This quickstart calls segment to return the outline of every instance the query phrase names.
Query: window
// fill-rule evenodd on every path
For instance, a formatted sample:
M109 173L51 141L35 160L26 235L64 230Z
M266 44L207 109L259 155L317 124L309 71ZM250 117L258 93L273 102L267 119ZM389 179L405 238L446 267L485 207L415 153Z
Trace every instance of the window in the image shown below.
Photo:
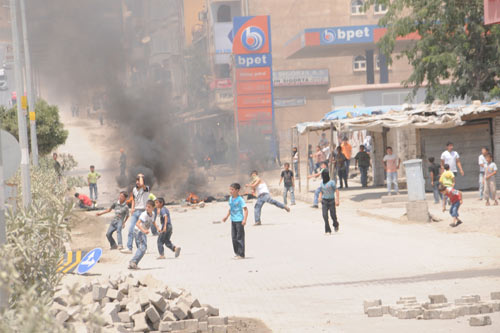
M363 7L363 0L352 0L351 3L351 14L353 15L357 15L364 14Z
M366 71L366 59L364 56L360 55L359 55L355 57L353 61L353 71L357 72L360 71Z
M230 22L232 21L231 14L231 7L227 5L222 5L218 8L217 13L217 22Z
M377 4L377 2L374 6L374 13L377 14L385 14L387 11L387 5L383 4Z

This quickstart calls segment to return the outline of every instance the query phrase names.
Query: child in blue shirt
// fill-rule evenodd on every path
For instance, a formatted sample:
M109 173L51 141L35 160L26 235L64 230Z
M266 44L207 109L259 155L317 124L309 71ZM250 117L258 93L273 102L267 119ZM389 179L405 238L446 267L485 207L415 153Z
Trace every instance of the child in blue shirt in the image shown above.
M165 202L163 198L160 197L155 199L154 224L158 231L157 248L158 246L159 256L157 259L165 259L164 252L164 246L165 246L175 253L176 258L179 256L181 249L180 247L176 246L171 242L171 238L173 231L169 210L164 206ZM156 220L157 216L160 216L160 227L156 226Z
M230 215L232 224L232 237L233 247L235 254L235 259L245 259L245 235L244 228L248 215L248 210L245 203L243 199L239 194L241 187L239 183L234 183L230 185L229 193L230 192L229 204L230 208L227 214L223 219L223 222L226 222Z

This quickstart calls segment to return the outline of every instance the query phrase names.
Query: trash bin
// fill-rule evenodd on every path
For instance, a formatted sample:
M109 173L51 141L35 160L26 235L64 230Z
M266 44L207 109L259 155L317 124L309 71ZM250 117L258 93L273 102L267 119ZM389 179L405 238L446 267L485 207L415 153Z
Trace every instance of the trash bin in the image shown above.
M409 201L416 201L425 200L425 182L423 174L422 163L422 159L414 159L403 162L406 172L407 185Z

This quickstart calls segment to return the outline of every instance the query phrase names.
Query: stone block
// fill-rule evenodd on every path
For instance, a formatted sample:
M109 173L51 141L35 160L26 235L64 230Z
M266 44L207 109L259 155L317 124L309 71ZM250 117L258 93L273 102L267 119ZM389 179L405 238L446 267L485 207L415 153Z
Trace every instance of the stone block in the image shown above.
M496 301L488 303L492 306L493 313L494 312L499 312L500 310L500 302Z
M94 302L95 301L100 301L106 296L107 288L108 287L102 287L98 285L93 285L92 294Z
M120 299L120 306L122 310L125 310L127 306L127 305L130 301L128 297L123 297L121 301Z
M74 319L77 317L80 312L80 306L75 306L67 308L67 311L68 315Z
M209 317L208 320L208 324L209 326L222 325L227 325L228 323L228 318L226 317Z
M203 333L209 332L208 331L208 322L198 322L198 330Z
M202 306L206 309L208 316L219 316L219 309L212 306L208 304L203 304Z
M413 319L417 317L418 316L423 314L423 310L421 309L402 309L397 311L397 317L400 319Z
M171 332L172 330L171 326L171 322L167 322L162 321L159 325L159 331L162 332Z
M480 305L476 304L472 304L474 305L468 305L468 314L471 315L475 315L480 314Z
M117 325L116 326L116 331L122 333L124 333L133 332L123 324L119 324Z
M190 310L192 318L198 320L207 316L207 313L205 309L206 308L194 307Z
M130 285L128 286L137 287L139 286L139 279L134 277L129 277L124 281Z
M178 298L182 293L181 289L169 287L168 289L170 294L169 297L170 301L171 300Z
M429 222L430 220L430 216L427 202L424 200L421 200L417 201L411 201L406 203L406 207L407 217L409 221L422 222Z
M382 305L382 301L379 299L377 300L365 300L363 303L364 312L365 314L367 313L367 309L371 307L381 306Z
M125 282L121 283L118 287L118 291L125 295L128 295L129 289L129 284Z
M445 320L450 319L454 319L457 317L457 313L455 309L443 309L442 311L441 309L440 319L444 319Z
M175 321L177 320L175 316L172 312L169 311L165 311L163 314L162 319L164 321Z
M142 312L142 309L139 303L135 301L129 302L127 306L129 315L132 317L137 314Z
M62 310L58 312L56 316L56 321L61 324L65 323L70 317L67 311L63 310Z
M100 305L101 303L101 307L104 307L106 304L111 303L111 299L107 297L105 297L101 300Z
M423 307L430 310L436 309L440 309L448 307L452 306L451 305L451 303L445 303L431 304L425 303L427 304Z
M429 297L431 304L436 304L447 303L448 301L445 295L430 295L427 297Z
M118 316L119 310L120 312L120 308L119 304L115 303L107 303L102 309L103 316L105 320L106 320L110 323L116 322L120 322L120 318Z
M184 329L189 331L193 331L191 330L197 331L198 329L198 320L194 319L190 319L188 320L184 320Z
M81 303L84 305L89 305L93 303L94 302L93 295L92 293L86 293L82 298Z
M140 279L139 278L139 282L142 286L146 286L150 289L156 288L160 288L165 285L164 284L163 282L155 278L150 274L147 274L146 276Z
M139 303L141 306L142 307L147 306L149 303L149 294L147 290L145 289L144 289L139 292Z
M53 298L54 303L57 303L65 307L69 305L69 296L67 293L63 292L59 292L54 295L54 300Z
M158 331L159 333L159 326L160 322L159 321L154 323L153 323L149 321L147 321L150 329L150 333Z
M150 329L146 321L146 318L144 313L139 313L132 316L132 320L134 321L134 332L144 332Z
M466 295L461 297L463 299L470 300L470 303L480 302L480 296L478 295Z
M479 306L479 310L481 314L488 313L492 313L493 311L492 306L489 304L480 304Z
M175 306L170 309L170 310L178 320L182 320L188 317L188 311L180 307L176 306Z
M457 317L464 316L468 315L469 313L468 306L464 305L460 305L462 306L458 306L454 307L455 311L456 311Z
M100 304L96 302L96 303L91 304L88 308L89 312L94 313L100 313L102 312Z
M492 300L500 300L500 291L496 292L492 292L490 293L491 299Z
M201 307L201 305L199 301L190 294L187 294L183 296L184 300L186 301L190 308L195 307Z
M383 310L381 306L376 306L378 307L371 307L367 309L367 313L368 317L379 317L383 316Z
M127 323L132 321L131 317L128 311L121 311L123 312L119 312L118 315L119 318L121 323Z
M469 325L472 326L484 326L491 325L492 323L491 318L488 316L475 316L469 318Z
M154 306L150 306L146 309L145 313L147 317L152 323L156 323L160 321L160 316L158 312Z
M116 289L108 288L107 292L106 293L106 297L112 300L118 299L119 302L123 297L123 294L119 293L120 292Z
M158 311L163 313L167 308L168 304L165 300L162 295L154 293L150 293L149 299L151 303L155 306Z
M214 326L209 326L209 332L212 333L227 333L227 326L220 325L216 325Z
M184 330L184 321L181 320L181 321L170 322L172 331L179 330Z
M428 320L439 319L440 317L440 311L438 310L424 310L423 313L423 319Z

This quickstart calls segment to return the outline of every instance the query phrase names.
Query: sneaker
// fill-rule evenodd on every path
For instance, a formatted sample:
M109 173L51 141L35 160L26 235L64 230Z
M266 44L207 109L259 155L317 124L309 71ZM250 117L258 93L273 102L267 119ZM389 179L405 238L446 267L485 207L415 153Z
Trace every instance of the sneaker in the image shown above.
M244 257L237 255L234 257L234 260L239 260L244 259Z
M254 225L255 226L260 226L261 224L260 220L259 222L255 222Z
M165 259L165 256L163 255L158 256L156 259L159 260Z
M175 256L176 258L180 255L181 249L180 247L175 247Z
M123 249L119 252L126 254L132 254L132 250L127 248L128 249Z
M311 208L319 208L318 205L312 205Z
M335 227L334 228L335 232L338 232L339 231L339 227L337 226Z
M325 236L330 236L331 234L331 232L325 232Z
M132 261L130 262L129 263L128 269L137 270L138 268L136 263Z
M119 251L123 250L125 248L121 245L119 245L118 248Z
M457 220L457 222L455 226L455 227L463 223L461 220Z
M118 246L116 245L114 245L110 247L110 250L113 250L118 249Z
M290 208L287 206L286 205L284 209L288 212L290 212Z

